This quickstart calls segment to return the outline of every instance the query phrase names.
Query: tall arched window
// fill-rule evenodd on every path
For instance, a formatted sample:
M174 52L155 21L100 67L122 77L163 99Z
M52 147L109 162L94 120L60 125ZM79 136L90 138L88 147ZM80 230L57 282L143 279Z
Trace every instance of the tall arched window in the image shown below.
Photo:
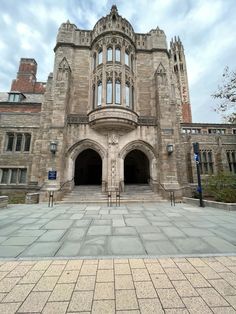
M129 66L129 54L126 50L125 53L125 64Z
M115 60L116 62L120 62L121 60L121 51L119 47L118 46L115 50Z
M125 97L126 107L130 107L130 86L129 82L126 82L125 89Z
M102 102L102 82L100 81L98 82L97 95L97 106L101 106Z
M121 102L121 84L120 80L117 79L115 82L115 102L116 104L120 104Z
M110 79L107 80L106 93L106 102L107 104L111 104L112 102L112 80Z
M101 64L102 62L102 49L100 49L98 53L98 64Z
M110 46L108 49L107 47L107 61L109 61L107 62L112 61L113 58L112 53L113 55L113 50Z

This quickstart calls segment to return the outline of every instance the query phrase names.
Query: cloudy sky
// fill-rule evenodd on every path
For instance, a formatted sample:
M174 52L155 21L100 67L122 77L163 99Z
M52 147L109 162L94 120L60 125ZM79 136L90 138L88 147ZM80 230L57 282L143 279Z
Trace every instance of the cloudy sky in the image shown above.
M135 31L144 33L158 26L165 31L168 43L176 34L180 37L184 45L187 62L191 101L192 105L193 122L220 122L220 116L213 111L215 100L210 96L217 88L221 81L221 75L226 65L236 70L236 0L116 0L37 0L0 0L0 91L9 91L11 80L15 78L19 63L21 57L35 58L38 64L38 81L46 81L48 74L52 71L54 58L53 53L58 28L62 22L69 20L82 29L91 29L99 18L109 13L112 4L116 4L120 14L131 22Z

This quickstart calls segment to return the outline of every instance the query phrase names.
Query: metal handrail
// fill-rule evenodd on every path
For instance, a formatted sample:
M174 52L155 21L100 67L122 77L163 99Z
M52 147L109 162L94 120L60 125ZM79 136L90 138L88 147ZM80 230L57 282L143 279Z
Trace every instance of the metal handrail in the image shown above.
M56 191L58 192L62 189L64 185L73 181L74 180L74 176L72 179L67 181L62 184L61 185L59 189Z

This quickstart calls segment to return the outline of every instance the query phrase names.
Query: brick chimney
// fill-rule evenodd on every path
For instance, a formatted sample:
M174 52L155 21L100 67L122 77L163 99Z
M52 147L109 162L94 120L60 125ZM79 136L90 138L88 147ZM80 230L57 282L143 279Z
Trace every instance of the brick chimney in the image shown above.
M11 90L12 91L18 91L24 93L39 93L41 94L45 92L45 83L39 82L37 82L36 73L37 75L37 63L34 59L30 58L21 58L18 72L17 74L17 78L12 81Z

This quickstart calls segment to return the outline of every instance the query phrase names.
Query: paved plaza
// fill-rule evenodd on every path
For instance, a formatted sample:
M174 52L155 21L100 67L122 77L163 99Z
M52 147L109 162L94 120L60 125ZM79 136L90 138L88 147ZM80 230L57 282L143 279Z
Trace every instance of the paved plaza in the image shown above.
M212 208L200 208L181 203L172 207L167 203L132 204L118 207L72 204L57 205L48 209L47 204L25 205L11 205L6 209L0 210L0 313L9 314L15 313L60 314L70 313L97 314L153 314L164 313L169 314L206 313L236 313L236 212L230 212Z
M132 204L119 207L115 207L75 204L63 204L49 208L46 204L24 205L11 205L6 209L0 210L0 258L66 257L113 257L122 256L130 257L137 256L141 257L150 256L171 256L209 254L219 254L236 253L236 213L207 207L202 208L185 204L179 204L171 207L168 202L158 203Z

